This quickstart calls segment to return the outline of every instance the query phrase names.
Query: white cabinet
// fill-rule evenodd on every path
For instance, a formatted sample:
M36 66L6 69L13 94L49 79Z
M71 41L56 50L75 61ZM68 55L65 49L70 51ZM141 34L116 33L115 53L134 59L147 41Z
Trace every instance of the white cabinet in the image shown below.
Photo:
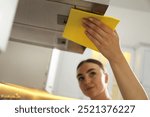
M18 0L12 0L14 1L10 0L0 0L0 52L3 51L7 50L6 49L6 48L9 38L12 26L14 18L14 17L16 10L18 2Z
M55 51L53 51L52 58L56 58L54 59L52 59L50 69L46 86L46 89L47 91L56 95L65 96L65 97L78 98L82 99L83 97L83 96L79 88L78 83L76 77L76 68L77 64L81 61L82 57L82 54L79 54L70 52L62 51L60 49L59 54ZM53 68L52 66L53 63Z
M45 88L45 84L47 79L46 71L47 73L49 63L51 58L51 49L38 46L30 45L31 44L26 44L15 42L10 41L6 52L0 55L0 82L5 82L23 86L32 88L43 89Z

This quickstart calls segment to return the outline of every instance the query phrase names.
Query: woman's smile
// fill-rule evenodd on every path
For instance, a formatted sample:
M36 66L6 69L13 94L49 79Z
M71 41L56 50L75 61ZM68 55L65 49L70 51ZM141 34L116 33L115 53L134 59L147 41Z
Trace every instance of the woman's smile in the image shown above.
M87 92L90 91L94 89L94 86L92 86L85 88L86 93Z

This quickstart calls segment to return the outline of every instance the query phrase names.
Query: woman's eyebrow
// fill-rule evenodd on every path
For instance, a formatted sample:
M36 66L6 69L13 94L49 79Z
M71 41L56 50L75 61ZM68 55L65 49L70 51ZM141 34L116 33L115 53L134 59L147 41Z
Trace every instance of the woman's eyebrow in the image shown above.
M96 69L92 68L91 68L87 70L86 73L88 73ZM77 79L79 76L83 76L82 75L80 72L78 75L77 73Z
M77 73L77 79L80 75L81 76L83 75L79 73L78 75Z
M96 69L92 68L90 68L90 69L85 72L88 73Z

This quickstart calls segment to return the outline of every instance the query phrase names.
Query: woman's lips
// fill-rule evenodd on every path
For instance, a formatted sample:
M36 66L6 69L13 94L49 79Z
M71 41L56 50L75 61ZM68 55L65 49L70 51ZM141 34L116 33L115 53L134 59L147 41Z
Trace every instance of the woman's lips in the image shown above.
M92 90L94 87L88 87L84 90L87 91Z

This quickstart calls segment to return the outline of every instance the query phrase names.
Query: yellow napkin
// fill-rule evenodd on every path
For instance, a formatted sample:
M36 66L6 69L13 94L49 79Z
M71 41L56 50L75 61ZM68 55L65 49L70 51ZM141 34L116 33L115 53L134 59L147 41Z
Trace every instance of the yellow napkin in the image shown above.
M84 32L85 30L82 25L82 18L89 17L94 17L98 19L102 22L108 26L112 29L114 30L116 26L119 22L119 20L111 17L105 16L103 16L87 12L75 9L72 8L70 12L68 20L64 30L63 37L74 42L91 49L98 51L98 50L95 45L91 42L85 34Z

